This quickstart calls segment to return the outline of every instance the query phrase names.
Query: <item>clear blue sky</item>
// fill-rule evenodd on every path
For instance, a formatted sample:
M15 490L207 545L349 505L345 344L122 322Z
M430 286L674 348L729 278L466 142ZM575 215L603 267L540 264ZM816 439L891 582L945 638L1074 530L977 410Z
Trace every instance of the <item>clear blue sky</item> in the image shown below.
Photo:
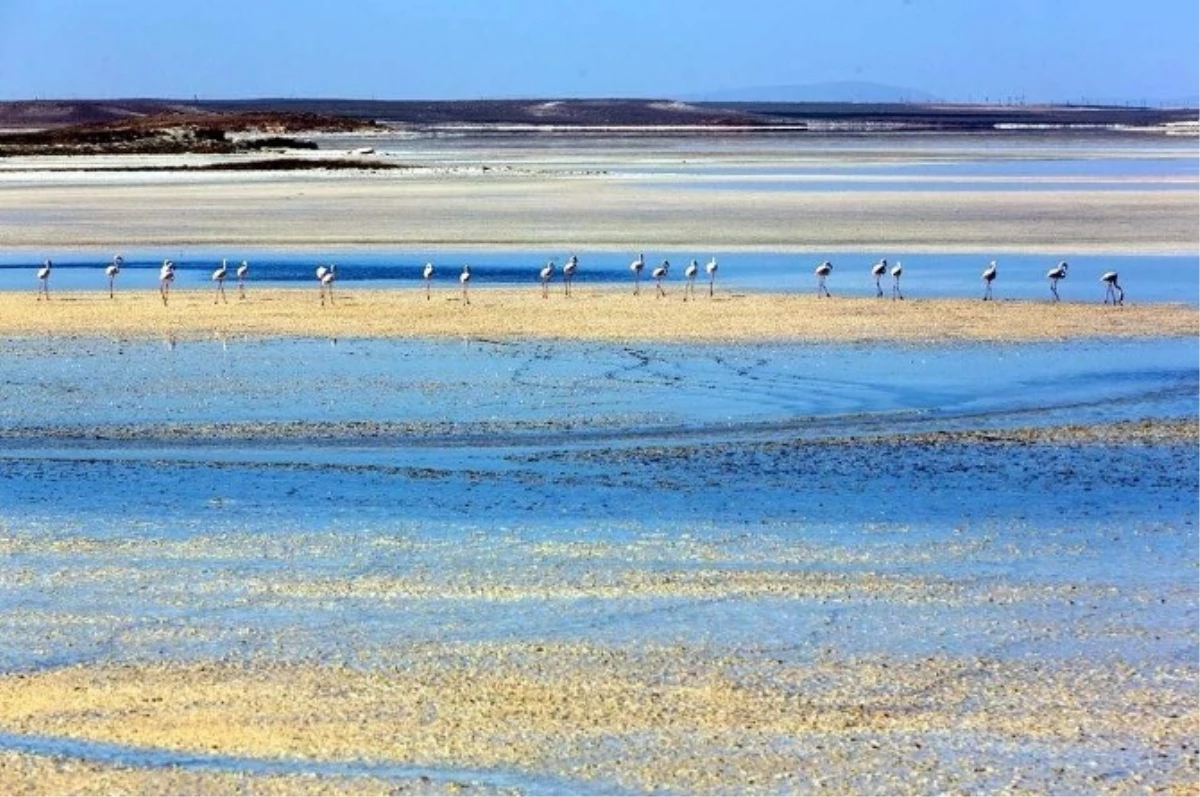
M1200 17L1196 0L581 0L25 0L0 0L0 99L111 97L180 97L225 98L306 96L405 99L505 97L687 97L712 90L854 80L899 85L955 101L1022 97L1031 102L1088 98L1152 100L1195 96L1200 90Z

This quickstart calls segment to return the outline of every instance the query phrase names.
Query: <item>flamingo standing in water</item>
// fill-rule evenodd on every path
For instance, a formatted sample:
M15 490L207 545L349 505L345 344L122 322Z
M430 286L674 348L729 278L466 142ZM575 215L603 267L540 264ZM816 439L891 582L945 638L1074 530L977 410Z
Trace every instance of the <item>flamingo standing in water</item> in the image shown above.
M630 263L630 268L634 276L634 280L635 286L634 295L640 295L640 278L645 265L644 255L639 253L638 257Z
M670 265L668 260L665 259L660 265L653 270L652 275L656 281L657 297L661 298L666 296L665 290L662 287L661 283L669 271Z
M218 303L221 301L228 302L224 290L224 284L228 273L227 262L223 259L221 264L212 274L211 278L216 284L216 294L214 300L214 304Z
M427 262L424 267L422 274L426 289L426 297L428 301L431 297L431 282L435 274L435 269L432 263Z
M714 293L714 288L715 278L718 268L718 263L715 255L706 265L705 269L710 281L710 290L709 294L711 298Z
M824 296L829 298L831 295L826 285L826 280L834 267L829 261L825 261L816 267L814 271L818 278L818 297Z
M985 292L983 298L984 301L993 299L992 285L997 276L997 263L993 259L982 274L982 278L985 283Z
M109 282L110 295L110 299L114 298L114 287L115 279L119 273L123 262L122 256L118 254L113 259L112 263L106 267L105 272Z
M549 260L546 265L541 269L539 273L542 289L542 299L548 298L548 286L555 272L555 263Z
M571 286L575 275L578 269L578 258L573 253L563 267L564 293L565 296L571 296Z
M1111 301L1114 306L1119 305L1123 305L1124 293L1118 281L1118 272L1114 271L1107 271L1100 277L1100 281L1105 282L1107 286L1104 303L1107 304Z
M249 265L247 261L242 261L236 272L239 288L239 300L246 300L245 284L249 273Z
M877 290L877 297L883 297L884 293L881 287L881 279L887 272L888 264L886 259L882 259L872 267L872 272Z
M1066 278L1069 266L1064 260L1047 272L1046 276L1050 281L1050 286L1055 302L1061 301L1057 289L1057 284L1059 280Z
M686 280L684 297L684 301L687 301L690 294L694 299L694 282L699 270L699 264L697 260L693 259L685 269L685 276Z
M891 274L893 278L893 300L903 300L904 298L900 288L900 280L903 272L902 263L897 261L896 265L891 270Z
M48 284L48 280L50 276L52 268L52 261L47 259L40 268L37 273L37 278L39 282L39 287L36 299L40 301L43 296L49 301Z
M465 304L470 304L468 293L468 286L471 279L471 267L468 265L464 265L463 270L460 276L460 281L462 292L462 297Z
M321 265L316 270L316 276L319 282L319 286L321 305L324 306L327 294L331 306L334 302L332 290L336 277L336 265L331 264L327 266Z
M175 264L170 260L164 260L160 270L160 296L165 307L168 303L170 287L175 278Z

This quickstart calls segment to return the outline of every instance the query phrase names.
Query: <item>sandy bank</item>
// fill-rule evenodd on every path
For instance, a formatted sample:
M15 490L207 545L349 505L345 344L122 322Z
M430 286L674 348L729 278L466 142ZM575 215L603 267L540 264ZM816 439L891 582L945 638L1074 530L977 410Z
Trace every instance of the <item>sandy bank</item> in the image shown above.
M857 298L819 299L815 297L765 293L729 294L683 302L678 291L665 299L654 298L652 287L636 298L626 288L578 289L572 299L557 295L542 300L537 286L526 289L475 289L466 305L456 289L444 288L428 301L420 290L337 290L335 306L320 306L315 289L250 290L248 300L214 305L212 290L175 291L165 308L156 292L122 293L110 300L105 292L53 294L49 301L37 301L31 293L0 293L0 336L104 336L150 338L196 338L230 336L309 336L313 337L553 339L659 343L777 341L848 342L889 341L938 342L976 340L1000 342L1110 337L1196 336L1200 323L1196 308L1182 305L1132 305L1116 308L1095 303L985 302L974 300L884 300Z
M1141 669L1090 661L1034 662L935 657L912 661L878 658L832 659L794 665L752 653L719 654L681 647L634 651L585 645L549 644L401 647L393 664L372 670L313 664L213 663L77 667L0 679L0 726L13 733L80 739L205 756L228 755L278 761L415 763L430 767L461 767L559 779L570 786L628 791L787 793L1070 791L1120 793L1188 788L1196 778L1194 669L1184 664ZM1109 761L1118 747L1137 757L1137 768L1097 772L1085 763L1094 755ZM1056 767L1030 765L1032 751L1055 757ZM11 772L0 770L0 789L15 794Z
M97 247L107 253L138 248L266 247L278 250L365 247L463 247L639 250L661 248L716 250L923 252L1142 254L1195 253L1200 239L1200 198L1194 190L950 190L782 191L764 187L720 191L677 176L636 179L621 175L513 174L478 169L446 174L392 172L375 174L154 174L13 173L0 176L0 245L54 257L57 251Z

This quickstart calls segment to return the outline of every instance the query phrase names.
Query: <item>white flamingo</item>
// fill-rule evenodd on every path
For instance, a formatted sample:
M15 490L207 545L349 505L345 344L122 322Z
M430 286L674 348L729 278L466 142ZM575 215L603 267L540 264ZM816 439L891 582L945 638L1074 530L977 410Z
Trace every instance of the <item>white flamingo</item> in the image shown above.
M1114 271L1107 271L1100 277L1100 281L1105 282L1107 286L1104 303L1107 304L1111 301L1114 306L1119 305L1123 305L1124 296L1124 292L1118 281L1118 272Z
M542 299L548 298L548 286L555 272L555 264L552 260L547 262L545 266L541 269L539 273L542 289Z
M431 297L431 282L435 274L435 269L432 263L427 262L424 267L422 274L426 289L426 297L428 301Z
M706 265L705 269L710 281L710 290L709 294L711 298L714 293L715 278L718 268L718 263L715 255Z
M818 297L824 296L829 298L831 295L826 285L826 280L833 269L833 265L828 261L824 261L815 268L814 272L818 278Z
M669 261L664 259L660 265L653 270L652 275L656 281L657 297L666 297L665 291L662 287L662 279L666 277L670 267Z
M321 305L324 306L327 294L330 306L334 303L332 290L336 277L336 265L331 264L327 266L321 265L316 270L316 276L319 282L319 286Z
M564 293L565 296L571 296L571 288L574 277L577 272L579 263L577 257L573 253L563 267Z
M993 294L992 285L998 274L997 267L997 262L993 259L982 274L982 278L985 283L985 292L983 298L984 301L994 299Z
M893 278L893 300L903 300L904 298L900 288L900 280L903 272L902 263L897 261L896 265L891 270L891 274Z
M877 290L877 297L883 297L884 293L881 287L881 278L887 273L888 265L886 258L874 264L871 272L873 276Z
M635 286L634 295L640 295L640 278L645 265L644 255L639 253L638 257L630 263L630 268L633 273Z
M246 299L245 285L249 272L249 265L247 261L242 261L236 272L239 288L239 299L242 300Z
M40 301L43 296L49 301L48 282L52 268L52 261L47 259L40 268L37 273L37 277L39 284L37 299Z
M471 277L471 267L468 265L464 265L462 272L460 275L460 281L462 293L462 297L465 304L470 304L468 292L468 288Z
M109 282L110 299L114 298L114 286L115 280L118 275L123 264L123 260L122 256L118 254L113 259L112 263L106 267L105 272Z
M221 264L212 274L211 278L216 284L216 294L214 298L214 304L224 301L227 304L227 300L224 290L224 283L228 274L227 262L224 258Z
M686 280L684 297L684 301L688 300L689 295L694 296L694 282L699 270L699 264L697 260L693 259L685 269L685 276Z
M1057 284L1059 280L1066 278L1069 266L1064 260L1045 274L1050 281L1050 286L1055 302L1061 301L1057 289Z
M168 303L170 287L175 278L175 264L170 260L164 260L160 270L160 274L159 278L160 284L160 296L165 307Z

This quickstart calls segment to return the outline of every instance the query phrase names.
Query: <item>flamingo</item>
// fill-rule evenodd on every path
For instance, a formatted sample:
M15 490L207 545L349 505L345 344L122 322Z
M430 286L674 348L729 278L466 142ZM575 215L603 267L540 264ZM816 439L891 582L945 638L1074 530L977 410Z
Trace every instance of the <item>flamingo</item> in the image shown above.
M50 276L52 268L52 261L47 259L37 273L37 278L39 281L39 286L37 298L40 301L43 296L49 301L48 284L48 280Z
M428 301L431 297L431 282L435 274L435 269L432 263L427 262L424 267L422 274L426 289L426 297Z
M997 276L997 262L993 260L982 274L982 278L985 283L985 292L983 298L984 301L993 299L992 283Z
M888 264L886 258L876 263L872 268L872 272L877 290L877 297L883 297L884 293L880 284L882 276L887 272Z
M1059 280L1066 278L1069 266L1064 260L1047 272L1046 276L1050 281L1050 286L1055 302L1061 301L1057 289L1057 284Z
M710 297L713 297L715 278L718 268L718 263L715 255L706 265L705 269L710 281Z
M833 265L828 261L824 261L815 268L814 272L818 277L818 297L823 296L830 297L831 295L826 286L826 280L833 269Z
M1114 271L1107 271L1099 279L1107 284L1106 293L1104 303L1108 304L1110 300L1114 306L1119 305L1123 305L1124 296L1124 292L1118 282L1118 272Z
M336 279L336 265L331 264L327 266L321 265L316 270L316 274L319 284L320 297L322 306L325 305L326 294L328 294L329 303L331 306L334 302L332 290L333 283Z
M224 283L228 273L227 262L223 259L221 265L212 274L211 279L217 283L216 294L214 301L214 305L221 301L227 302L224 290Z
M578 258L573 253L563 267L564 293L565 296L571 296L571 285L578 268Z
M665 259L660 265L653 270L652 275L656 279L657 297L665 297L666 293L661 284L662 279L667 275L670 267L669 261Z
M645 265L644 255L639 253L638 257L630 263L630 268L634 275L635 288L634 295L640 295L640 277Z
M904 298L900 288L900 279L903 272L902 263L897 261L896 265L891 270L891 274L894 280L893 287L893 300L899 299L903 300Z
M555 271L555 264L552 259L541 269L539 275L542 287L542 299L548 298L548 287L549 283L553 278Z
M697 260L693 259L685 269L685 276L686 280L685 288L684 301L687 301L689 294L694 298L694 282L699 270L699 264Z
M175 264L170 260L164 260L160 270L160 294L165 307L168 303L170 286L175 277Z
M109 281L110 299L114 298L114 287L115 279L119 273L123 262L122 256L118 254L113 258L113 262L105 268L105 273Z
M468 293L468 286L471 279L471 267L468 265L464 265L459 279L462 289L462 296L465 304L470 304Z
M247 261L242 261L236 272L239 288L239 299L242 300L246 299L245 284L249 271L249 265Z

